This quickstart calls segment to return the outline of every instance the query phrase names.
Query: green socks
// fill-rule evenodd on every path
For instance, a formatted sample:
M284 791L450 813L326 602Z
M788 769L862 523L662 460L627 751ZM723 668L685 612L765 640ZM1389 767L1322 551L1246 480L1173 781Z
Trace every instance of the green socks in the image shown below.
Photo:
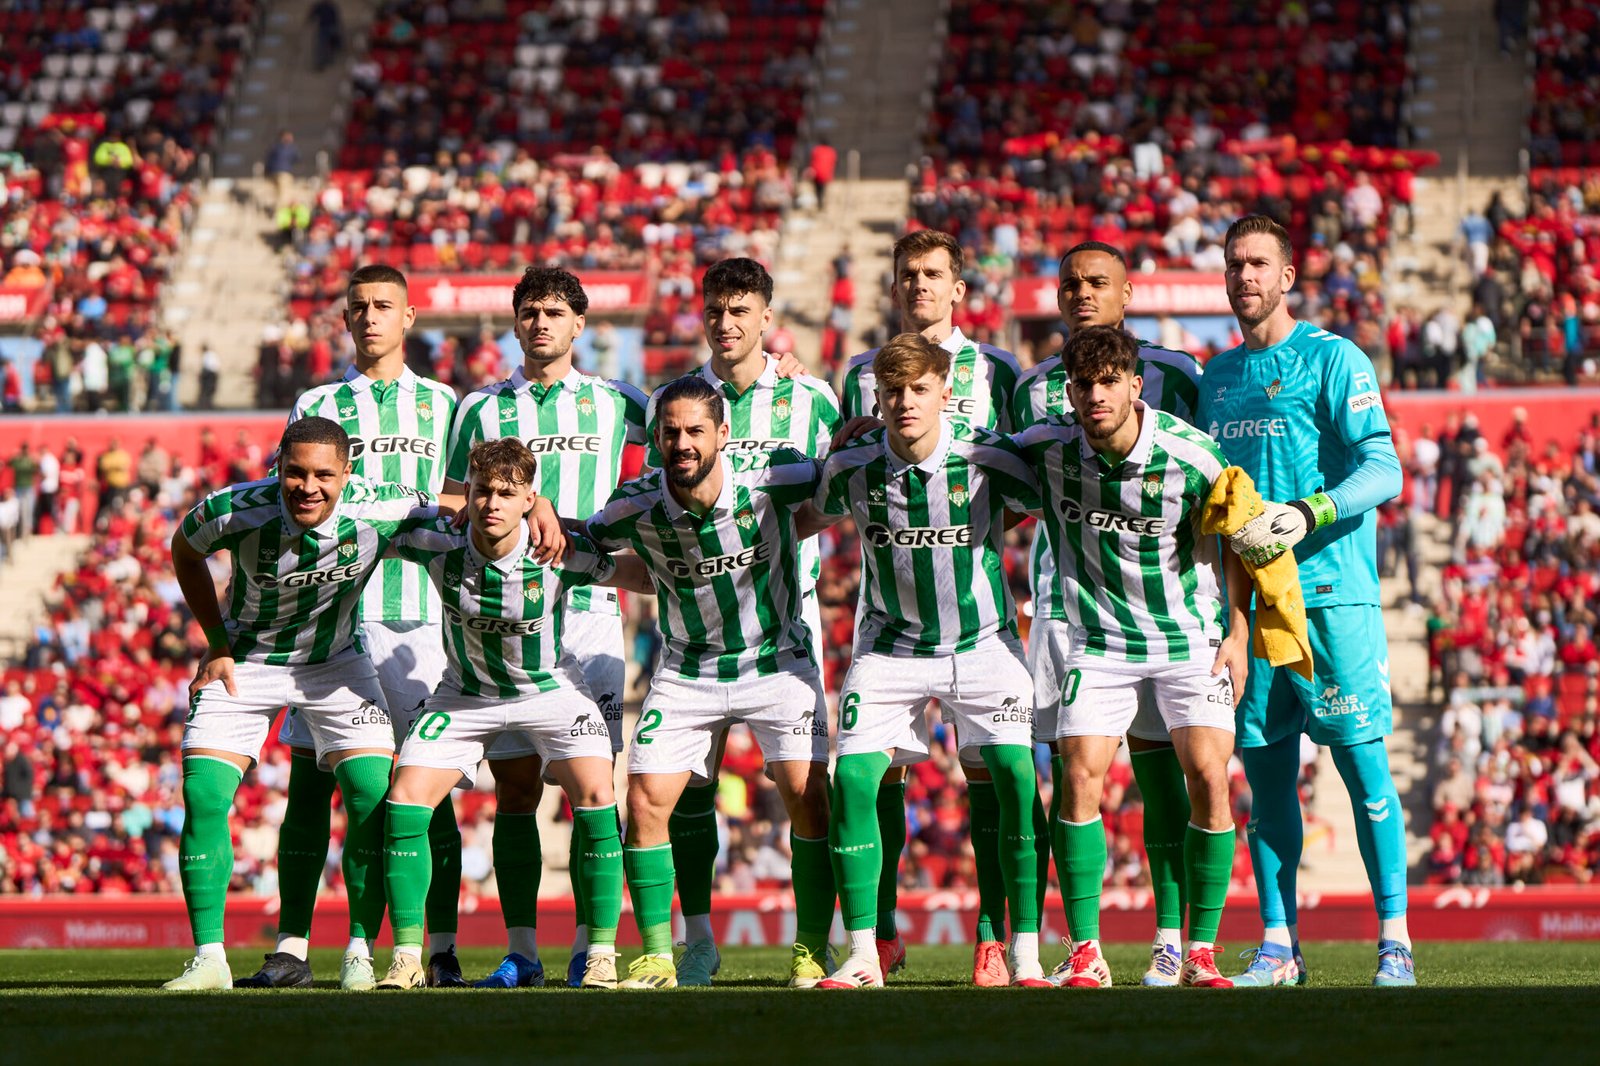
M537 928L537 902L543 866L541 847L536 814L498 811L494 819L492 839L494 867L505 924L508 929L522 927Z
M352 938L375 939L381 929L386 905L383 859L385 836L385 800L394 759L389 754L348 756L333 769L340 788L347 819L347 826L342 863L350 909L350 934Z
M1040 917L1040 901L1038 889L1038 853L1035 846L1034 811L1039 805L1036 780L1029 747L1022 745L993 745L979 749L992 777L992 786L999 808L997 844L998 860L1010 913L1012 933L1038 933Z
M422 946L424 937L424 908L432 894L430 887L435 861L431 856L430 824L436 813L423 806L390 802L387 806L385 859L385 878L394 937L397 946Z
M574 809L574 820L569 845L569 878L573 896L575 915L575 925L580 930L586 930L589 925L588 907L582 872L583 840L576 809Z
M572 878L575 889L579 886L586 901L586 917L591 947L614 948L621 909L623 885L623 852L618 828L617 807L613 804L602 808L578 808L574 810L574 836L579 842L578 853L579 861Z
M806 838L798 836L791 830L792 881L796 904L796 942L807 947L819 958L825 957L835 908L836 894L828 837Z
M1233 826L1221 831L1209 831L1190 824L1185 828L1184 863L1187 882L1191 940L1209 944L1215 941L1230 882L1235 848L1235 830Z
M433 812L427 831L432 860L431 880L426 902L427 931L432 934L457 932L461 879L461 837L452 798L448 795Z
M877 907L883 895L883 881L893 881L881 838L884 794L896 789L895 784L879 784L891 761L887 754L871 753L840 756L835 769L830 811L832 867L845 929L852 932L877 926L877 937L884 939L883 922ZM898 783L898 791L903 797L904 783ZM888 919L892 930L893 916Z
M969 780L970 825L979 895L979 910L976 937L979 942L1005 940L1005 915L1006 905L1005 882L1000 866L1000 804L992 781Z
M1065 861L1058 864L1058 872L1061 878L1063 899L1070 936L1074 943L1099 939L1100 903L1107 857L1107 843L1102 819L1098 816L1088 823L1074 823L1057 819L1058 853L1065 856Z
M315 757L293 755L290 760L290 772L285 813L279 836L278 859L280 906L278 929L281 935L309 938L315 902L320 889L329 846L331 798L336 786L335 774L318 768Z
M180 838L180 877L195 944L223 942L225 900L234 860L228 817L242 774L238 768L219 759L203 756L184 758L182 766L182 786L185 816Z
M669 819L669 832L673 862L677 874L679 901L685 917L710 914L718 841L715 805L718 785L714 781L705 785L691 785L685 788Z
M1035 898L1036 902L1035 913L1042 921L1044 911L1044 902L1048 886L1051 857L1051 843L1050 820L1043 807L1036 780L1034 780L1034 796L1031 806L1032 827L1036 884Z
M1187 783L1174 748L1130 752L1133 771L1144 802L1143 838L1149 862L1159 929L1182 930L1186 889L1184 846L1190 811Z
M907 838L907 824L905 800L906 782L902 780L894 782L880 781L876 796L876 813L881 851L881 873L877 884L876 923L876 939L891 940L897 936L896 917L898 902L898 884L899 862ZM844 892L841 884L841 907Z
M645 954L670 954L672 949L671 913L674 883L673 845L665 844L646 848L624 846L623 863L633 907Z

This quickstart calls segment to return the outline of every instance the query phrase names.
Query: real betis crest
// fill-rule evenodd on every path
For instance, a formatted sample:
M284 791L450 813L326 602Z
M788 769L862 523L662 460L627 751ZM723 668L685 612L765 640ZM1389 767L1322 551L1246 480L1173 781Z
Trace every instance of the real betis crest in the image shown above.
M433 414L431 406L432 405L425 401L418 404L417 410L418 417L423 420L431 420Z
M1265 392L1269 400L1275 400L1276 396L1281 392L1282 388L1281 379L1274 379L1274 381L1268 385L1263 386Z
M786 420L790 417L791 409L790 401L785 397L780 397L774 401L772 411L774 421L782 421Z
M1163 489L1163 478L1158 474L1153 472L1146 475L1142 487L1144 492L1147 496L1154 497L1159 496Z
M357 550L357 545L352 542L346 542L339 545L337 550L338 554L341 559L348 559L354 556Z
M957 382L963 386L970 385L974 376L972 367L967 364L961 364L955 369L954 376Z
M967 503L968 496L967 487L963 484L955 484L951 489L949 493L949 497L954 506L961 507Z
M755 517L752 511L748 508L743 508L736 515L736 522L741 529L749 529L755 524Z
M586 417L594 414L595 409L595 405L591 397L586 395L578 398L577 403L577 407L580 413Z
M538 602L543 595L542 589L540 585L537 581L530 581L525 590L525 597L531 602Z

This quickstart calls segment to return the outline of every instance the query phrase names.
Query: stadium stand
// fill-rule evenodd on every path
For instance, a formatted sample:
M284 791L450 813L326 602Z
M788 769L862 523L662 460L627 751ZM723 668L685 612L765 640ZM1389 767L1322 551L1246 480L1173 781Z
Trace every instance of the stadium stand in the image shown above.
M1600 656L1594 641L1596 593L1600 591L1600 416L1569 443L1533 450L1526 420L1515 421L1499 442L1486 440L1470 416L1440 433L1423 461L1411 463L1412 507L1435 511L1451 523L1454 550L1428 618L1430 670L1445 699L1433 755L1436 770L1426 876L1430 882L1451 884L1588 883L1600 864Z
M1221 271L1220 236L1233 217L1258 209L1284 219L1304 255L1297 287L1305 301L1303 313L1348 336L1364 321L1374 333L1384 308L1380 282L1390 231L1410 204L1412 173L1437 157L1408 149L1401 104L1407 78L1407 5L1277 3L1204 12L1192 6L1147 2L1042 6L955 0L923 159L911 191L916 224L958 233L981 277L991 317L957 324L986 340L998 329L1007 280L1016 275L1053 275L1059 251L1084 239L1102 240L1126 250L1135 268L1176 266ZM1292 76L1280 76L1285 55L1293 58Z
M53 397L55 409L175 409L175 344L153 320L154 309L180 239L192 221L200 157L215 140L216 125L258 23L258 5L245 0L186 0L158 5L17 5L0 14L0 37L6 45L0 64L7 88L0 92L0 150L8 195L0 211L5 289L30 293L26 314L6 317L37 319L36 333L47 349L34 365L37 394Z

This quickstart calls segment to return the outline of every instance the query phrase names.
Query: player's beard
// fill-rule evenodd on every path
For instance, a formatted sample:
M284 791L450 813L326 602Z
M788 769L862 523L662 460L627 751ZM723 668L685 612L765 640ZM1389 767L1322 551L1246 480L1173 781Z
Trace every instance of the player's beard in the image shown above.
M535 366L544 366L564 358L571 351L571 345L556 351L548 351L540 352L534 349L531 342L522 345L524 356L526 363Z
M1115 436L1125 425L1132 412L1132 402L1122 409L1120 416L1111 421L1105 422L1096 422L1082 419L1085 435L1092 441L1103 441L1108 440Z
M688 490L696 487L706 479L717 459L717 453L713 452L701 457L699 464L686 472L681 472L676 465L676 459L699 454L692 452L679 452L674 454L667 469L667 476L671 485L676 488Z
M1247 315L1241 309L1238 298L1229 294L1230 305L1241 326L1254 327L1267 320L1277 311L1283 299L1283 292L1281 288L1259 292L1260 304L1259 309L1255 314Z

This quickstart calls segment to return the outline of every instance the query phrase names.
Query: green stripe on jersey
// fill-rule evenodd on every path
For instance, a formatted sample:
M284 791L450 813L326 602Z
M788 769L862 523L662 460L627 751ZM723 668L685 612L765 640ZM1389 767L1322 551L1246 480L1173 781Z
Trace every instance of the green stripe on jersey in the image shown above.
M520 368L510 378L470 394L461 404L451 431L447 477L465 484L471 445L481 440L514 437L525 441L538 458L540 493L550 499L560 515L585 520L601 508L620 479L624 444L644 444L644 395L633 386L572 370L565 378L548 386L527 381ZM615 592L609 588L581 585L571 588L568 605L573 609L614 615L619 612Z
M350 477L333 516L315 531L305 531L283 518L277 477L223 488L202 501L187 515L181 528L190 546L205 556L226 548L233 558L226 625L235 658L275 665L320 663L343 653L353 642L361 593L394 537L436 517L437 507L421 501L415 491Z
M619 488L605 508L590 520L587 531L602 552L633 549L645 563L655 584L664 645L661 669L682 677L733 681L745 676L767 676L811 655L800 613L802 576L795 533L795 511L814 495L820 470L814 461L791 449L722 456L724 488L719 504L702 518L684 511L671 496L662 471L656 470Z
M1011 353L989 346L976 344L956 333L942 345L951 353L951 367L946 379L952 394L944 412L955 421L1008 432L1013 426L1012 402L1019 375L1018 365ZM879 417L873 363L877 348L853 357L848 365L843 386L844 414L847 419L862 416Z
M290 422L312 415L336 420L351 437L353 472L371 482L393 484L437 496L443 489L446 447L456 401L452 390L441 383L405 372L400 380L390 383L371 381L353 369L341 380L309 390L299 398L290 416ZM372 621L437 621L438 599L427 579L413 565L397 558L384 559L360 601L361 617Z
M1042 471L1045 521L1063 585L1066 619L1083 630L1086 652L1138 661L1188 661L1209 653L1223 637L1220 564L1216 538L1198 536L1196 522L1210 487L1226 465L1215 443L1174 416L1145 409L1141 441L1146 450L1138 461L1131 457L1113 468L1097 455L1084 456L1082 429L1074 420L1058 417L1044 420L1021 434L1016 441L1031 466Z
M833 453L825 465L815 505L827 515L851 515L861 536L863 574L856 649L896 655L930 656L964 651L1000 634L1016 635L1014 606L1003 572L1004 512L1036 509L1038 485L1015 446L1004 436L945 418L934 470L892 462L901 472L892 475L885 430L873 430Z

